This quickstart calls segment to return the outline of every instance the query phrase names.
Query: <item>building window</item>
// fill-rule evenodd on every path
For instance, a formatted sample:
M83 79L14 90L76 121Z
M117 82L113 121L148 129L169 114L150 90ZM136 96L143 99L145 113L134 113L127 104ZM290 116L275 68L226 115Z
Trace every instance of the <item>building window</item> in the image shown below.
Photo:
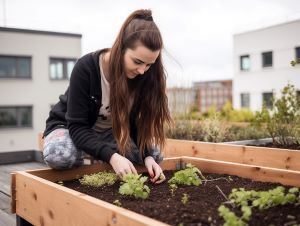
M240 69L243 70L250 70L250 56L248 55L243 55L245 56L240 56Z
M300 62L300 47L296 47L295 50L295 55L296 61Z
M249 108L250 106L250 94L248 93L241 93L241 107L244 108Z
M24 78L26 79L31 78L31 57L8 56L7 56L0 56L0 78L16 78L20 79Z
M262 66L265 67L272 67L273 63L273 58L271 50L270 52L266 52L262 53Z
M50 58L50 79L55 80L63 80L70 79L72 71L76 61L75 59L68 59L54 58Z
M4 106L0 106L0 128L11 128L11 127L15 128L28 127L32 127L32 107L30 106Z
M271 92L267 92L262 94L263 101L263 105L270 109L274 108L273 107L273 93Z

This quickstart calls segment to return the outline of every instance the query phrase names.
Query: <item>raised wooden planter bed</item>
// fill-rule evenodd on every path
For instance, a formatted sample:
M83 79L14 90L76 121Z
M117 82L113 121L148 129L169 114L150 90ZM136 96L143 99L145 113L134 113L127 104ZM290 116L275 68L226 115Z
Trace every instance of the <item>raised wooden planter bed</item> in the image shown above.
M214 143L184 140L168 139L165 147L164 152L165 157L171 157L186 156L204 158L208 159L225 161L238 163L245 164L262 166L276 168L300 171L300 150L281 149L275 148L256 147L252 146L239 145L219 143Z
M64 171L57 171L48 169L16 172L12 175L12 211L22 218L34 225L57 225L61 226L66 225L101 225L105 226L110 225L124 225L128 226L147 225L166 226L167 224L152 219L125 209L59 185L54 182L74 179L83 175L111 169L110 165L102 164L95 164L90 166L84 166L76 169ZM169 170L180 169L187 163L191 163L199 168L202 172L234 175L259 181L278 182L284 185L288 185L300 187L300 171L294 171L257 166L198 158L188 157L178 157L164 160L161 165L164 170ZM138 172L145 172L146 168L140 167Z

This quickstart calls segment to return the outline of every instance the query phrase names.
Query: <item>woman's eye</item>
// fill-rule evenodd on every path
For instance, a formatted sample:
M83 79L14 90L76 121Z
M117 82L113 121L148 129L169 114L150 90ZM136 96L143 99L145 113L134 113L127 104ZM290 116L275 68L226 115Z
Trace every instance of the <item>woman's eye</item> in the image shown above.
M134 61L134 63L138 65L142 64L142 63L138 61Z

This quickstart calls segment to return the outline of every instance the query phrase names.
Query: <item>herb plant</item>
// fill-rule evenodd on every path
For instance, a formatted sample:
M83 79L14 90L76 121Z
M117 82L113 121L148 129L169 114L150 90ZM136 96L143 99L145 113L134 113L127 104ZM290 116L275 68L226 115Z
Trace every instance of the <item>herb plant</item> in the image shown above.
M299 126L300 124L300 104L299 97L297 97L297 93L294 85L288 84L282 89L280 98L274 98L273 103L272 109L268 109L264 106L261 112L257 112L254 122L258 127L262 127L263 123L267 124L266 125L266 129L269 135L272 139L273 144L275 145L287 147L292 144L300 145L300 130Z
M243 219L235 215L235 213L231 212L228 208L223 205L222 205L218 208L219 214L222 218L223 216L223 218L225 222L223 225L224 226L244 226L248 225L243 221Z
M169 186L171 194L173 197L175 194L175 192L177 189L178 188L176 184L170 184Z
M236 189L232 189L232 191L229 197L231 203L235 203L236 205L241 207L242 214L241 218L237 216L226 207L222 205L218 208L219 214L225 221L224 226L242 226L246 225L250 218L252 213L252 208L258 208L259 210L263 210L280 205L285 205L285 204L298 202L300 201L299 194L299 189L294 187L289 189L287 193L285 193L285 187L279 186L275 188L268 191L257 191L253 190L247 191L243 188ZM298 192L298 197L296 196Z
M230 199L237 204L241 206L245 206L248 205L248 201L252 203L252 207L256 207L260 209L261 210L270 208L276 206L280 205L284 205L288 203L294 203L296 200L296 195L292 192L295 190L290 190L286 195L285 192L285 188L281 186L279 186L274 189L267 191L256 191L252 190L250 191L246 191L242 188L238 189L233 189L231 194L229 195L229 199Z
M186 205L189 199L189 198L188 194L184 193L182 197L181 202L185 205Z
M113 204L120 207L122 206L121 202L117 199L113 201Z
M202 180L199 178L205 179L200 170L196 167L189 163L190 164L187 164L185 169L181 170L176 172L172 178L168 181L169 184L186 185L191 185L200 186L198 185L202 184Z
M84 175L80 180L79 178L79 182L83 185L91 186L96 187L100 187L104 185L113 185L118 179L117 175L115 173L107 172L103 171L105 172L94 173L96 174Z
M145 199L149 196L150 190L148 186L143 184L147 181L148 178L146 176L138 175L132 174L128 174L123 177L123 181L122 184L119 189L119 193L123 195L126 195L133 196L136 198L140 198Z

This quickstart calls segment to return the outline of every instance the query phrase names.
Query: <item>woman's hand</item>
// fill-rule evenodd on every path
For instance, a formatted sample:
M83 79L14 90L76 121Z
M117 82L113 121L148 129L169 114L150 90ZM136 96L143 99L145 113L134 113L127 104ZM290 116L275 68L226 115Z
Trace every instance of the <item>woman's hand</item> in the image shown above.
M161 183L166 179L161 168L155 161L153 157L149 156L147 157L146 157L144 161L145 163L145 167L146 167L151 178L150 181L156 184L160 184Z
M127 174L129 173L136 174L137 174L137 172L135 168L131 162L126 158L117 153L114 153L111 158L109 163L110 163L114 170L117 175L121 178Z

